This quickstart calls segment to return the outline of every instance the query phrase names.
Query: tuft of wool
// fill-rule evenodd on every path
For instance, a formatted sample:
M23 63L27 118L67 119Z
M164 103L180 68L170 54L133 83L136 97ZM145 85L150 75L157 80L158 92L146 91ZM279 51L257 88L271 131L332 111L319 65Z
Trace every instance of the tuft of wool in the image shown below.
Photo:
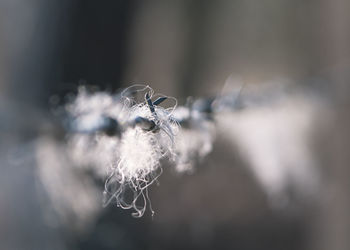
M175 161L175 165L176 171L181 172L192 172L197 161L200 161L207 155L212 151L213 143L215 136L215 128L213 122L205 118L203 114L195 110L190 111L190 109L186 107L178 107L174 113L174 118L177 120L187 120L187 126L183 126L177 135L175 141L176 151L177 157Z
M138 217L142 216L146 209L148 198L147 187L155 181L162 171L160 162L162 158L175 159L175 136L178 130L178 125L172 118L172 112L175 107L166 109L153 104L150 100L136 100L137 95L143 95L147 92L147 98L152 98L153 91L150 87L134 85L126 89L117 97L105 92L88 93L85 88L80 88L76 99L65 107L72 119L71 128L73 132L68 136L67 153L75 165L91 170L99 176L104 178L108 177L105 183L104 200L105 206L114 201L122 208L135 210L134 216ZM106 117L114 119L118 125L118 134L107 135L101 131ZM142 127L138 121L153 125L149 128Z
M105 197L104 206L108 205L110 202L115 201L117 205L123 208L128 209L132 208L137 212L133 214L136 218L142 216L146 208L147 187L158 177L158 174L154 174L161 168L160 163L160 159L165 155L164 150L158 142L157 136L152 132L146 132L137 127L135 128L130 128L125 131L119 146L119 157L115 167L111 171L110 175L105 184ZM132 193L132 197L130 201L127 201L127 192ZM139 198L141 198L142 205L137 205L137 202L140 202Z
M103 179L107 177L112 167L114 162L117 160L117 156L119 141L118 137L110 137L100 134L95 135L81 134L74 134L69 137L68 142L67 153L71 160L76 166L90 170L91 170L99 177Z
M154 114L146 103L134 103L128 99L124 103L124 109L129 126L125 130L122 134L117 153L118 157L108 178L105 184L104 201L105 206L112 202L116 202L118 206L127 209L135 209L133 216L140 217L144 214L148 200L149 202L147 187L153 183L158 177L162 171L161 167L160 160L164 158L173 159L175 155L174 147L175 135L178 129L178 125L171 118L171 110L156 106ZM134 123L137 117L141 117L155 123L155 129L148 131L143 129Z
M112 95L106 92L102 92L89 93L84 86L78 89L78 94L73 102L66 105L66 110L73 116L77 116L84 120L87 122L94 117L97 117L103 114L110 116L113 118L118 119L121 114L122 105L120 103L120 98Z
M67 111L74 121L72 124L73 131L78 131L81 133L72 133L68 135L67 142L67 153L74 164L79 167L91 170L101 178L106 178L113 164L117 157L117 150L119 142L119 138L116 136L108 136L102 133L93 132L94 129L100 126L103 121L103 117L110 117L116 120L122 120L123 114L122 106L120 102L120 99L105 92L88 93L84 87L80 87L76 99L71 103L65 106Z
M309 100L303 97L292 96L276 104L266 103L264 106L260 105L241 112L227 112L221 113L216 116L218 129L225 138L231 141L233 145L237 147L239 152L244 160L248 163L249 168L268 196L272 206L280 207L286 205L291 197L290 190L299 196L309 197L315 194L318 188L319 173L315 165L314 159L309 147L311 131L315 114L315 105Z

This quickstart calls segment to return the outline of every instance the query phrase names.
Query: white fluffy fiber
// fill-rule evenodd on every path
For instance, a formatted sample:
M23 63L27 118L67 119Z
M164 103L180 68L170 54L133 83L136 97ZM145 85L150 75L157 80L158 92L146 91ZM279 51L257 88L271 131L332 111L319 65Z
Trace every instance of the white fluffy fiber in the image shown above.
M131 181L139 179L143 179L160 165L160 159L165 156L173 157L174 138L177 128L176 124L170 120L170 114L164 109L160 107L156 107L157 118L156 123L160 130L155 132L151 131L145 131L138 127L129 127L123 134L118 149L119 155L119 159L116 170L128 181ZM129 120L133 121L137 116L153 120L154 118L146 104L143 105L135 105L130 110L130 116Z
M161 172L161 160L165 158L175 162L175 167L178 172L190 172L197 161L203 159L212 149L212 145L215 135L214 124L206 119L203 114L195 110L190 110L186 107L179 107L175 109L176 105L167 109L154 105L155 112L152 112L146 100L136 100L136 94L143 96L147 91L152 99L153 90L146 86L134 86L123 91L118 98L105 92L88 93L85 88L80 88L76 99L65 108L73 119L73 132L68 137L67 153L74 164L82 169L91 170L101 178L106 178L104 197L104 205L114 202L119 206L127 209L131 208L135 210L134 216L142 216L145 211L148 199L147 187L155 181ZM110 117L116 120L120 126L121 131L120 135L110 136L95 130L103 121L102 117ZM148 130L134 122L140 117L154 123L156 128ZM176 120L184 120L188 120L188 124L180 129Z
M309 100L302 97L292 96L274 104L252 107L242 112L225 112L217 115L217 122L218 130L237 147L243 159L247 162L250 169L267 194L273 206L283 206L287 204L290 190L293 189L298 195L305 196L313 195L317 191L319 177L310 147L311 142L310 137L313 126L313 120L315 116L315 105Z
M147 92L152 96L153 91L148 87L137 87L123 91L119 99L107 93L101 92L90 94L83 88L80 89L74 102L67 106L67 110L74 119L73 128L77 133L71 134L68 138L68 153L72 161L78 166L91 169L100 176L108 177L105 184L104 205L115 202L120 206L127 209L132 208L136 211L135 216L142 216L145 210L148 198L147 188L159 175L161 171L160 159L164 158L173 159L175 155L174 144L178 126L171 117L173 108L165 109L159 106L154 106L156 112L152 113L149 106L145 100L136 100L126 94L129 90L143 95ZM110 117L116 120L120 126L121 135L109 136L101 132L92 130L100 125L102 117ZM155 129L147 130L135 122L138 116L155 124ZM128 193L132 193L130 200Z
M152 113L146 103L135 104L130 107L124 107L128 110L127 117L128 124L130 124L138 117L142 117L155 122L156 126L155 131L146 131L136 125L127 127L123 133L118 148L118 159L106 183L105 194L105 206L114 200L118 205L125 208L132 208L137 212L132 215L138 217L142 216L145 210L148 198L147 188L159 175L161 171L160 160L165 157L172 159L174 156L174 138L177 131L177 124L171 118L171 112L161 107L155 107L156 115ZM127 201L126 196L127 191L133 191L133 197Z
M105 178L108 174L113 163L116 159L117 155L116 156L119 141L119 137L111 137L98 133L87 133L93 128L99 125L103 116L108 116L115 119L121 119L123 116L122 106L119 99L105 92L97 92L92 94L88 93L84 87L80 87L76 99L65 107L74 120L73 129L78 129L82 131L86 131L86 133L73 133L68 136L68 145L67 152L73 162L80 167L93 170L100 177Z
M117 160L117 155L119 142L119 138L114 137L110 137L100 134L93 135L83 134L74 134L69 137L67 151L70 158L78 167L86 169L91 170L100 178L106 178L112 167L114 162Z
M215 127L212 121L205 119L202 114L195 110L191 110L187 107L178 107L174 112L174 117L179 120L187 120L188 122L187 126L183 126L176 137L176 151L177 155L176 160L176 170L181 173L184 172L192 172L197 161L201 161L204 157L212 151L213 143L215 136Z

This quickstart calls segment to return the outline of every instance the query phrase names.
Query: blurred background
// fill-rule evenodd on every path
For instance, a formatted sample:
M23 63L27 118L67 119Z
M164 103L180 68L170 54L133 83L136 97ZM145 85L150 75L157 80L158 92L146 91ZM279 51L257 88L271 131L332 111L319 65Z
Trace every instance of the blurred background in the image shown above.
M341 250L350 249L350 130L350 88L350 2L346 0L293 1L191 0L167 1L145 0L86 1L0 0L0 7L0 245L1 249L279 249ZM155 215L147 213L140 219L133 218L129 212L112 206L100 208L100 192L88 191L86 182L79 184L83 177L75 179L64 170L57 170L54 166L64 158L58 149L64 135L54 132L55 120L51 107L60 103L81 84L95 85L102 90L115 91L135 83L149 84L155 91L176 97L183 105L187 96L210 97L221 93L231 75L239 79L238 86L245 84L239 98L249 98L252 94L247 90L252 87L266 90L253 92L263 100L243 110L227 122L219 123L213 150L190 174L177 174L164 164L164 173L159 179L160 185L150 186L150 196ZM44 186L37 168L46 165L46 173L58 179L70 180L63 190L52 185L58 196L69 197L75 212L68 215L56 209L60 204L48 205L50 193L47 182ZM96 186L103 187L103 182L96 181ZM240 132L231 136L230 129ZM283 100L275 103L280 94Z

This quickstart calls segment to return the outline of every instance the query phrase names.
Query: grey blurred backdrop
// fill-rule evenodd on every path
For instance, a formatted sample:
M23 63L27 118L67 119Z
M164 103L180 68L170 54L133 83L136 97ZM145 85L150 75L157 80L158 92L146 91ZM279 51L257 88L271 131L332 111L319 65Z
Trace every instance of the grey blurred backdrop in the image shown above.
M333 250L350 249L350 131L349 107L350 103L349 81L350 77L350 2L346 0L299 0L291 1L227 0L209 1L205 0L153 1L122 0L106 1L89 1L0 0L0 140L1 169L0 182L0 249L267 249L296 249ZM45 193L35 174L36 163L31 141L40 136L51 119L49 99L53 94L62 99L82 83L99 86L103 90L113 91L135 83L148 83L158 92L173 96L183 103L187 96L212 96L220 92L226 80L231 74L239 75L246 83L257 84L279 78L291 79L295 87L323 93L329 112L319 112L312 136L313 142L312 148L322 175L322 199L299 203L297 208L274 209L269 206L264 192L248 172L238 154L226 152L231 146L219 135L213 150L193 175L178 176L168 170L159 178L160 186L152 186L150 194L156 214L153 219L148 213L141 219L133 219L129 212L113 207L107 208L81 233L68 227L48 225L45 209L40 205Z

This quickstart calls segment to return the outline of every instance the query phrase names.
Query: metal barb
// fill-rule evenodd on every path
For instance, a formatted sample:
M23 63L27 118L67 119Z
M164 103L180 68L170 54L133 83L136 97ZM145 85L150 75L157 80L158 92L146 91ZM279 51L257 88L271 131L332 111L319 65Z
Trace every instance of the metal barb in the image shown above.
M147 92L145 96L145 98L152 114L155 114L155 111L154 106L148 92Z
M166 97L160 97L152 103L154 104L152 105L156 105L156 106L160 104L168 98Z

